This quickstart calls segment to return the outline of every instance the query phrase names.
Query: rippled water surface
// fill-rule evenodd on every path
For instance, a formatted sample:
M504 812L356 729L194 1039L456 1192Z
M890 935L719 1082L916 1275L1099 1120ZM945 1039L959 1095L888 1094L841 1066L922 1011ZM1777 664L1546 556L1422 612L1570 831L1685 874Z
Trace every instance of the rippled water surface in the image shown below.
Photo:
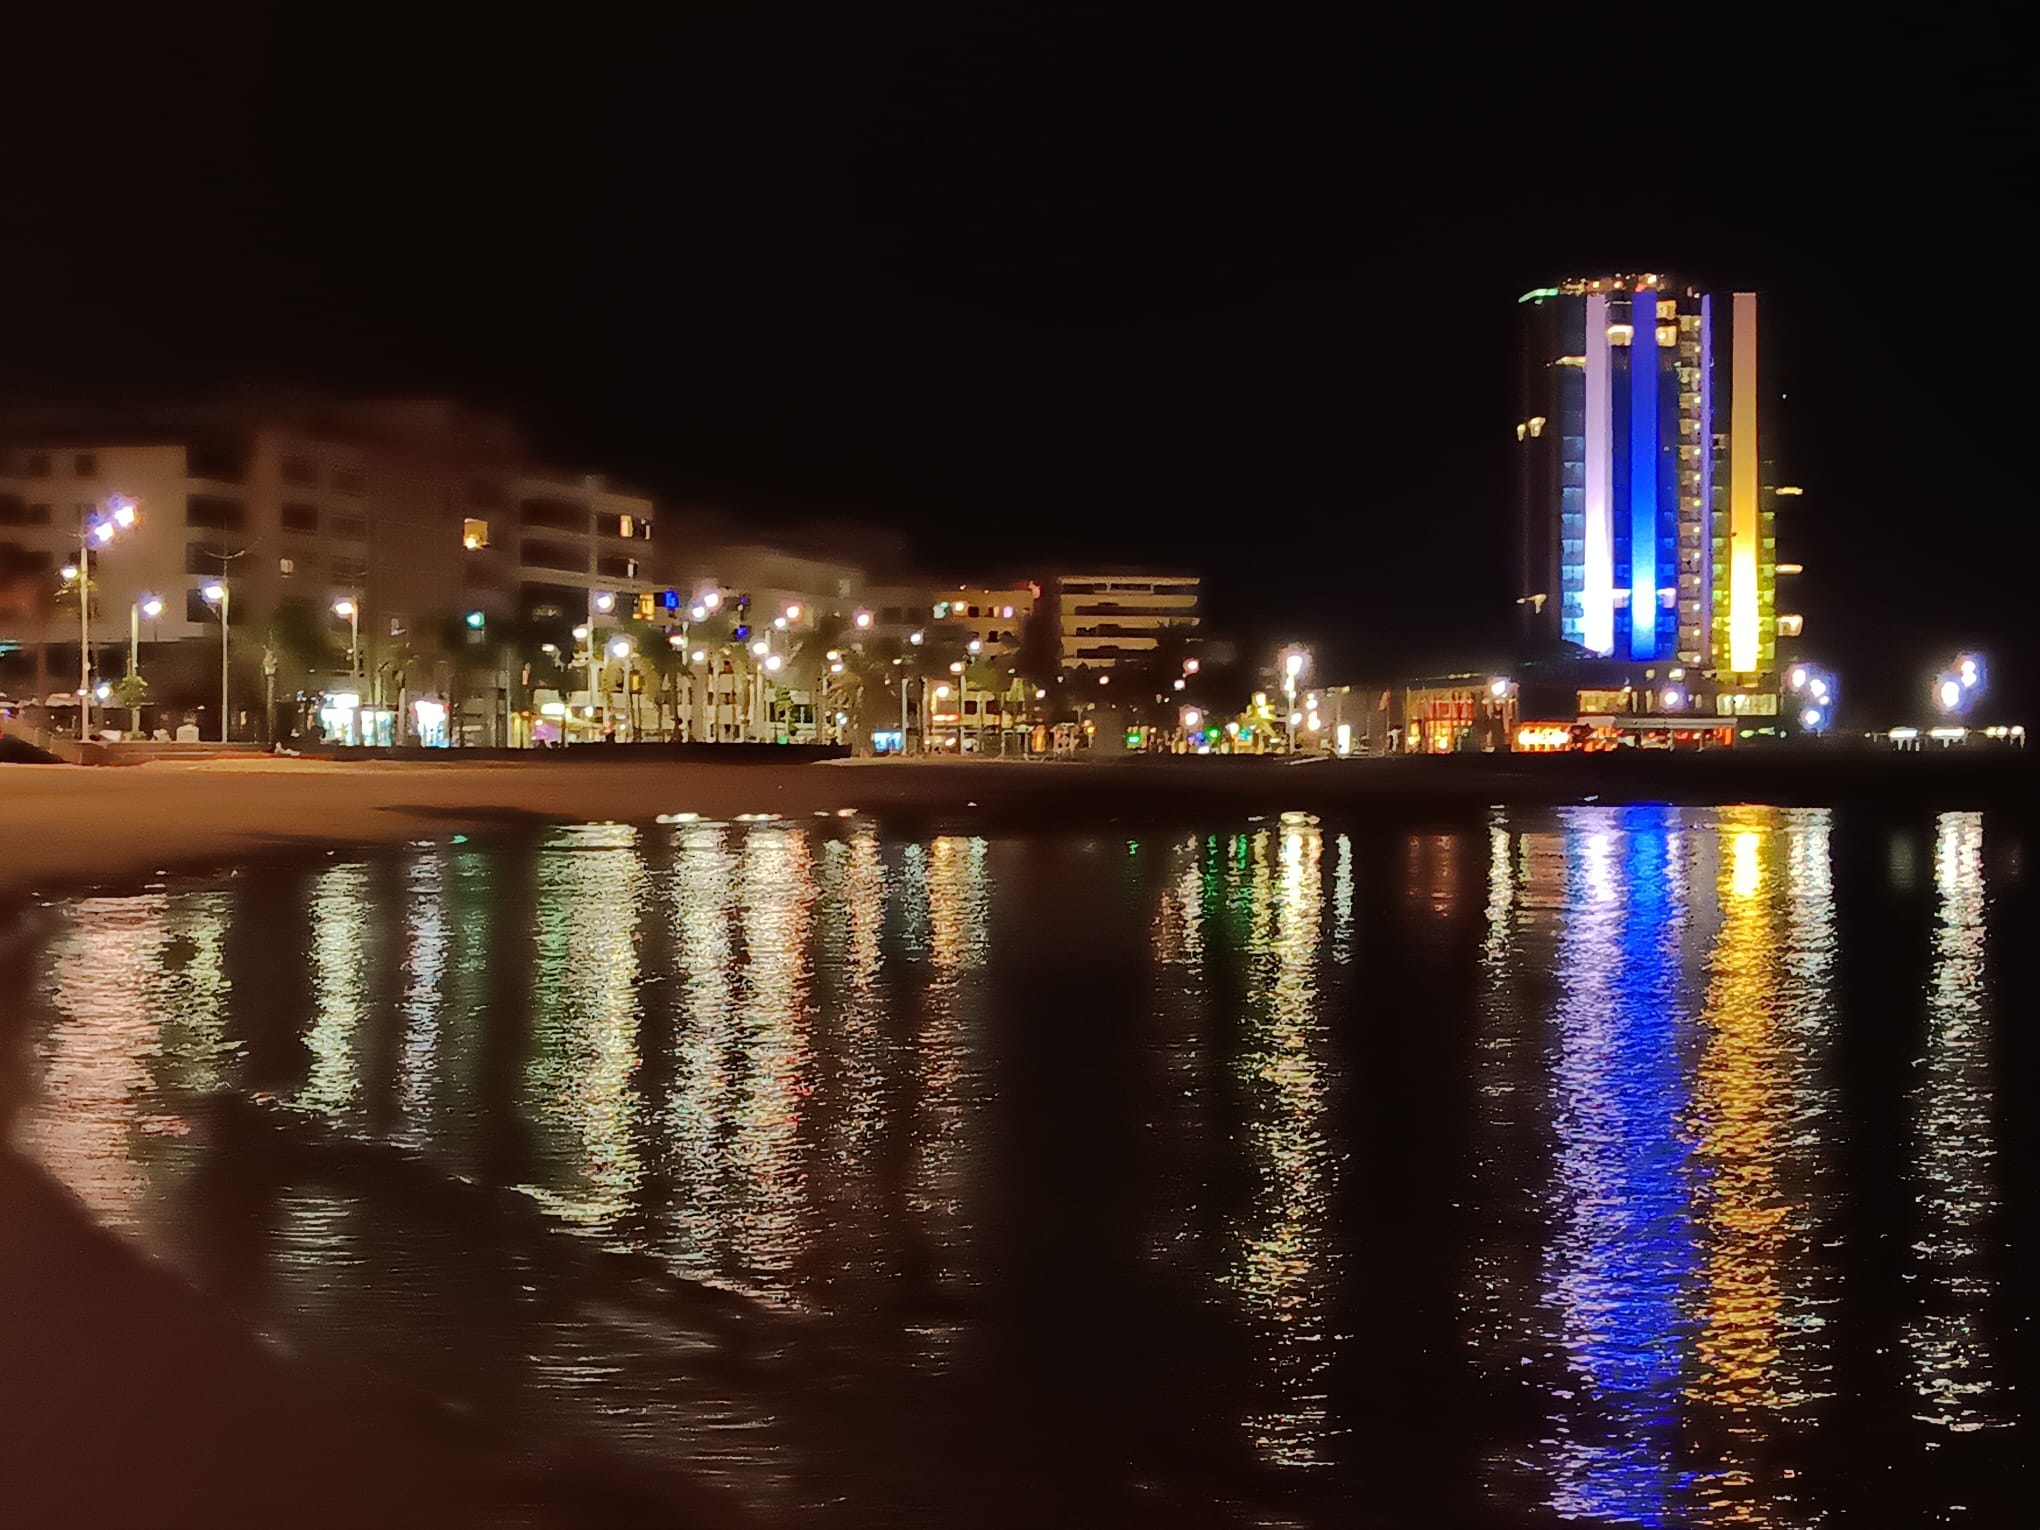
M256 1323L330 1363L365 1367L541 1447L772 1523L1614 1523L1658 1525L2004 1523L2024 1504L2034 1283L2028 1089L2035 925L2021 827L1971 813L1852 824L1822 810L1586 808L1407 830L1269 819L1193 835L894 838L863 822L600 826L246 870L41 909L0 1087L10 1139L114 1224Z

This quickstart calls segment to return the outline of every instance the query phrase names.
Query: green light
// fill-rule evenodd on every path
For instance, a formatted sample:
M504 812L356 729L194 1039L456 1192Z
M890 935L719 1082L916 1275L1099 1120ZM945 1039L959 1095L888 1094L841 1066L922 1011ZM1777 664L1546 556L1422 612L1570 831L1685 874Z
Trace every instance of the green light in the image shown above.
M1560 295L1559 288L1539 288L1525 293L1518 300L1519 304L1535 302L1548 298L1554 298Z
M465 622L470 629L481 630L485 624L485 613L478 610L467 612Z

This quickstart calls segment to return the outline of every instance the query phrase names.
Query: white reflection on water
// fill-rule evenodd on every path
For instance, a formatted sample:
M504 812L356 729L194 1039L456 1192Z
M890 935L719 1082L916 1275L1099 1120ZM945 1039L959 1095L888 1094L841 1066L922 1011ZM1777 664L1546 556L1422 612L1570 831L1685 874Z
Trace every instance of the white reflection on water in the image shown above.
M541 863L533 1008L535 1046L524 1084L526 1113L543 1134L554 1139L549 1153L579 1170L571 1177L552 1176L530 1187L545 1207L571 1225L605 1229L624 1213L642 1172L632 1135L629 1076L634 1066L637 968L635 922L642 862L636 850L637 829L619 825L592 825L575 831Z
M166 944L166 898L153 894L135 898L89 898L71 905L67 925L51 945L47 960L68 977L53 996L57 1019L40 1054L40 1091L16 1125L23 1146L76 1191L95 1214L112 1225L132 1225L149 1184L147 1131L178 1129L159 1113L136 1119L132 1105L147 1092L160 1045L150 1001Z
M1937 907L1924 1055L1917 1060L1921 1078L1912 1096L1916 1239L1912 1246L1921 1279L1917 1310L1904 1329L1919 1419L1957 1433L2009 1423L2002 1410L1985 1319L1995 1286L1985 1244L1997 1210L1991 1057L1992 1006L1987 982L1982 815L1950 812L1938 819L1933 871Z
M310 1053L309 1077L295 1100L302 1107L327 1115L341 1116L356 1101L364 1081L359 1039L368 1015L371 947L365 932L376 905L369 894L369 867L358 863L331 866L316 877L311 894L312 943L310 952L315 1010L305 1039Z

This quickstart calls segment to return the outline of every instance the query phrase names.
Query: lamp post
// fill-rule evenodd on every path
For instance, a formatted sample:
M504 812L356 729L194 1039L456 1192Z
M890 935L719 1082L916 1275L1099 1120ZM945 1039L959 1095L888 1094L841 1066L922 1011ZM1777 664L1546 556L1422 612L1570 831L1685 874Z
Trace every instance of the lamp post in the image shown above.
M201 593L207 603L216 606L219 612L222 636L221 651L221 692L219 742L225 745L229 740L229 687L230 683L229 652L230 588L223 580L207 585Z
M608 649L609 654L621 663L623 671L623 693L627 700L630 694L631 661L634 650L634 643L628 637L618 637L611 642ZM633 713L632 741L637 739ZM606 700L605 702L605 725L606 723Z
M589 697L592 709L598 680L600 650L596 634L596 616L613 613L616 598L613 592L591 590L586 635L586 647ZM609 736L610 714L608 691L604 688L601 698L602 733L605 738Z
M130 646L128 673L131 682L139 675L139 627L142 616L146 614L153 622L163 611L163 601L153 594L141 596L131 607ZM141 716L140 695L130 686L130 692L132 699L130 732L141 732Z
M82 741L90 736L93 695L91 679L90 596L91 550L95 542L102 547L109 545L119 531L133 528L137 518L136 502L116 494L108 500L106 517L94 520L89 506L82 509L79 539L80 555L75 569L80 611L80 634L81 638L78 737Z
M332 609L336 615L349 621L350 626L349 675L350 681L357 680L359 675L359 632L360 602L354 598L344 598L335 602Z
M1282 671L1285 706L1286 752L1293 754L1295 750L1295 736L1298 717L1295 705L1299 679L1307 667L1308 651L1294 647L1283 654Z

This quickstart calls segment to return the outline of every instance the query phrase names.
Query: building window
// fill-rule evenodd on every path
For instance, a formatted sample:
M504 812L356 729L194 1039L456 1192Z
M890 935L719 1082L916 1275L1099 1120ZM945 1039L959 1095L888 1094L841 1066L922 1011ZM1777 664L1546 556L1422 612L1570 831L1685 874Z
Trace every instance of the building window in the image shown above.
M589 529L589 513L583 505L569 501L546 499L527 499L520 506L520 523L527 527L536 527L585 535Z
M332 576L335 583L358 588L366 582L368 577L368 566L366 560L355 558L334 558L332 565Z
M29 479L50 477L50 457L46 454L30 454L26 460L26 475Z
M295 572L295 564L292 558L283 557L278 559L278 570L281 577L290 578Z
M245 481L246 463L244 454L236 448L221 444L205 444L188 447L186 453L186 473L189 478L239 483Z
M74 476L81 478L95 478L97 474L97 464L96 455L91 453L79 453L74 456L73 463Z
M519 546L519 561L525 565L570 570L585 569L585 554L564 544L534 539L526 539Z
M366 491L366 478L364 473L356 469L335 469L331 476L331 487L336 492L352 495L363 495Z
M33 504L28 505L27 523L31 525L45 526L51 524L52 514L52 507L48 504Z
M282 529L293 532L316 533L319 519L318 510L312 505L286 503L281 507L280 518Z
M187 526L227 530L241 530L245 523L245 512L240 501L225 496L193 494L186 497L185 522Z
M205 599L201 588L194 588L186 591L185 621L192 623L216 623L219 619L219 610Z
M304 459L298 458L285 458L281 465L281 478L287 484L303 486L315 486L319 481L316 465Z
M335 516L330 523L331 534L337 538L361 541L367 538L366 520L357 516Z
M489 546L489 528L487 520L468 518L464 520L463 535L463 546L469 550L479 550Z

